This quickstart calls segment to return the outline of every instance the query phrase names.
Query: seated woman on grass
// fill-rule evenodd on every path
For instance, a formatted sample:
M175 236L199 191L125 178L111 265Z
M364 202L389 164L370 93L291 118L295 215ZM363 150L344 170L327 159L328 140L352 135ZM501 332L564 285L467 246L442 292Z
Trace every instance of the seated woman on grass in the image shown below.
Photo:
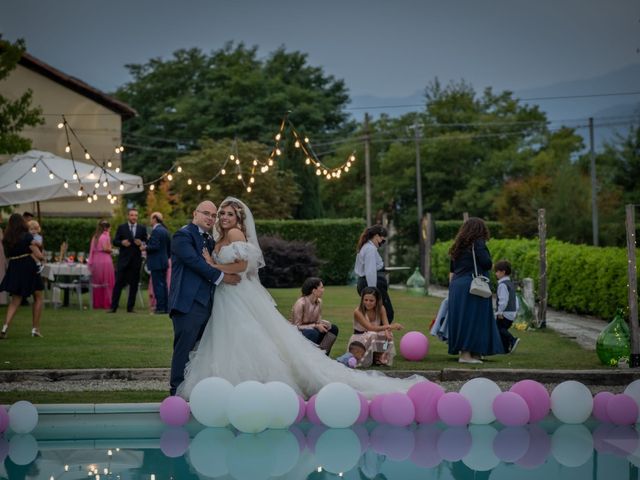
M360 305L355 309L353 322L354 332L349 340L348 345L355 341L362 343L366 349L365 354L358 363L357 367L368 367L372 365L381 366L392 366L395 349L392 330L402 330L402 325L398 323L389 324L385 308L382 302L382 298L378 289L374 287L366 287L362 289Z

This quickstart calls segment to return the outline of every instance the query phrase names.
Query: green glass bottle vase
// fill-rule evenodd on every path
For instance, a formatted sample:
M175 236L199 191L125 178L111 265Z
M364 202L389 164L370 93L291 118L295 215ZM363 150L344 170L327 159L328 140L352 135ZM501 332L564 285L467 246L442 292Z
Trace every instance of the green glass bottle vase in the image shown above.
M418 267L416 267L413 273L406 282L407 290L410 294L418 296L422 296L427 294L425 287L426 284L425 279L421 274Z
M625 321L621 310L617 310L613 320L609 324L599 335L596 342L596 352L601 362L606 365L612 366L616 366L619 360L624 357L628 359L630 355L630 334L628 326Z

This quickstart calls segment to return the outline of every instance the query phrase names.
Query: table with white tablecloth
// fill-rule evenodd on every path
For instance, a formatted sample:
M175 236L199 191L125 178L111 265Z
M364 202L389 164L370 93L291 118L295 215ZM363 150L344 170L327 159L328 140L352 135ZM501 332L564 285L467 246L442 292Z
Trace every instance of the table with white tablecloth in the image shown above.
M64 292L63 306L69 306L69 290L66 286L74 283L78 283L81 278L88 278L91 274L88 264L78 263L61 262L59 263L46 263L40 275L49 280L53 288L51 288L51 302L54 304L59 303L59 289L56 293L56 286L60 282L65 282ZM82 307L81 298L79 299L80 307ZM82 291L79 290L79 298Z

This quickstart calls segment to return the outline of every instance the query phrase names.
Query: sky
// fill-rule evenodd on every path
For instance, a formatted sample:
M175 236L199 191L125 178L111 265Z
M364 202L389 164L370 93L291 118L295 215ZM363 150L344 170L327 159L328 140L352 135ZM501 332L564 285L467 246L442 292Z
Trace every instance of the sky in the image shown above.
M55 0L0 0L0 32L6 40L25 39L29 52L37 58L106 92L111 92L131 79L124 64L145 62L154 57L169 58L176 49L198 47L207 52L221 48L230 40L258 47L261 58L283 45L287 50L307 53L309 64L322 67L325 72L345 81L351 95L369 95L377 97L404 97L420 91L437 76L443 82L465 79L479 91L489 85L496 90L523 90L600 75L640 62L640 1L636 0L308 0Z

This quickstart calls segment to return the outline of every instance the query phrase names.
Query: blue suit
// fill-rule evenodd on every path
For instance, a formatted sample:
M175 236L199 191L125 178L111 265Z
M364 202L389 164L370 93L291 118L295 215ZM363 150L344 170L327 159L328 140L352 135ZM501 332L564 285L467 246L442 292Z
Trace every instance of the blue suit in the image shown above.
M189 355L202 335L207 322L211 314L215 286L223 273L207 264L202 255L202 250L205 246L210 252L213 248L214 244L212 240L205 241L196 224L190 223L179 230L174 234L171 244L172 261L171 282L169 296L169 309L174 329L173 355L171 369L170 394L174 395L177 387L184 379L184 371Z
M168 313L168 302L167 273L171 251L171 241L168 230L159 222L153 229L146 246L147 256L147 267L150 272L154 292L156 299L156 306L155 311L158 313Z

